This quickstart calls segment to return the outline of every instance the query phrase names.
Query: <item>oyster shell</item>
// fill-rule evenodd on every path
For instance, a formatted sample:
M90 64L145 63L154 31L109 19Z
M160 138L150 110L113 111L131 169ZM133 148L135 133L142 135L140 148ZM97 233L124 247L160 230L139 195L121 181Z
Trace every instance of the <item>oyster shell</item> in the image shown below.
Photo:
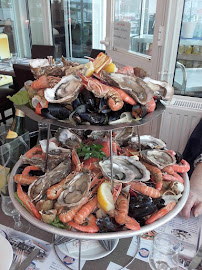
M87 196L89 191L91 180L91 178L89 174L88 173L80 172L65 186L64 184L63 188L66 190L62 191L62 192L58 198L57 202L61 205L63 206L72 207L77 205L81 203Z
M140 143L143 148L146 149L150 148L151 149L162 149L166 148L166 145L162 140L149 135L144 135L140 136ZM138 136L135 136L130 139L130 145L134 146L137 150L139 147Z
M154 93L154 95L159 97L163 99L164 100L171 100L173 96L174 92L174 88L165 81L160 81L154 80L149 77L145 77L147 78L144 78L144 82L149 86Z
M67 176L70 173L71 169L71 159L69 158L65 158L67 159L63 162L62 162L56 167L52 170L41 176L30 185L28 191L28 195L32 201L36 202L40 200L46 192L49 187L57 183Z
M72 149L77 147L82 141L82 139L77 135L68 129L63 129L59 128L56 132L55 134L55 138L62 144L62 146Z
M165 150L159 150L155 149L157 150L144 150L141 152L142 154L143 159L148 163L153 164L151 165L156 165L158 168L163 169L165 167L176 163L176 161L175 157Z
M116 131L116 134L114 138L119 144L121 146L125 143L127 143L130 138L133 139L131 138L133 135L134 131L134 127L126 127L126 128L119 130Z
M62 78L60 82L57 84L56 84L54 88L48 88L44 91L44 95L47 101L53 103L67 103L71 102L76 99L79 93L79 91L82 85L80 81L75 76L71 75L70 75Z
M107 73L104 69L101 73L101 78L111 85L122 89L133 98L141 104L144 105L150 101L153 97L154 93L150 88L141 78L134 76L130 76L122 74L114 73Z
M133 181L148 181L150 178L150 173L146 168L140 161L136 161L133 157L121 156L113 156L113 177L114 181L125 183L127 183ZM107 160L101 161L99 163L100 167L105 177L106 177L111 180L111 163L110 159L105 159Z
M53 221L56 217L57 213L57 210L56 209L52 209L50 210L42 210L40 211L41 217L44 223L49 223Z

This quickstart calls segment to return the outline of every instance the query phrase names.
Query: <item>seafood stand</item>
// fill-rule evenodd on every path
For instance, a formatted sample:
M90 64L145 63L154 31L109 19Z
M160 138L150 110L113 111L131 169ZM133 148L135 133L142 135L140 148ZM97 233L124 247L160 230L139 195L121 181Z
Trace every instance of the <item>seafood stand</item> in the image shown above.
M139 127L148 123L153 119L163 113L165 106L159 101L156 106L156 109L136 121L110 124L94 125L91 123L87 125L82 123L75 125L68 121L63 121L52 117L48 119L46 116L34 113L32 108L27 105L17 105L20 110L24 111L27 116L38 122L46 123L48 128L47 139L43 149L45 157L43 166L45 174L37 177L33 183L29 183L28 195L21 189L23 195L31 197L34 192L33 187L39 179L54 178L54 167L51 171L47 171L49 158L50 140L50 129L51 125L62 127L63 129L59 129L59 136L54 136L58 138L63 131L67 133L67 137L71 142L71 137L86 131L96 134L96 132L103 132L107 133L109 154L99 162L99 168L101 168L101 178L99 173L99 181L97 194L103 184L103 178L110 186L111 194L118 194L114 201L121 197L124 202L128 201L128 208L130 195L135 200L140 196L144 201L144 196L151 193L141 194L140 188L135 186L136 181L140 183L145 189L152 190L159 195L148 195L152 202L161 196L159 192L161 188L158 184L149 186L145 184L150 178L150 172L153 178L159 172L170 180L170 176L164 168L174 166L177 168L184 168L187 162L183 160L176 161L175 154L171 151L167 150L164 142L151 136L140 136ZM181 176L177 173L173 172L177 180L173 184L174 191L165 192L163 199L164 203L157 208L155 205L153 212L145 214L146 219L141 225L126 213L125 220L126 229L121 222L116 230L114 228L110 231L99 229L99 220L103 217L97 218L97 231L91 230L87 231L78 229L81 225L77 226L74 222L63 220L64 224L69 223L66 229L54 226L45 221L41 217L43 211L40 211L39 217L28 212L16 198L16 184L20 188L22 183L16 180L18 175L21 182L22 177L18 170L24 164L34 165L30 163L31 157L25 154L16 164L11 172L9 184L9 191L12 202L21 215L31 223L40 228L56 235L79 240L79 268L80 270L81 250L81 240L105 240L127 238L140 235L155 229L164 224L173 218L181 211L187 200L189 193L189 179L186 173L188 170L180 170ZM68 184L79 177L88 178L88 174L82 171L82 167L80 163L75 163L73 159L79 162L79 158L75 150L72 146L65 150L71 155L70 163L64 161L59 164L57 168L64 162L65 168L59 181L53 182L52 186L56 184L63 179L71 178L66 186L66 190L71 190L72 186ZM134 159L135 154L131 153L127 156L126 152L118 155L114 146L114 137L121 138L128 129L137 136L129 136L130 141L138 150L139 159ZM60 195L66 191L64 187L57 200L63 206L67 204L73 210L76 204L64 202L65 196ZM83 194L79 201L82 205L87 204L85 200L89 195L90 185ZM161 211L161 217L150 222L153 213ZM101 206L98 196L92 193L91 197L97 201ZM71 170L71 157L75 167L73 173ZM96 217L91 214L95 209L95 205L89 215L94 218ZM109 74L104 77L110 82ZM115 213L118 213L119 207L116 207ZM50 186L46 188L45 193L51 188ZM108 209L108 214L115 208ZM19 189L17 195L21 199ZM116 219L116 214L112 214L112 217ZM142 180L134 181L135 177ZM61 211L58 218L63 216ZM140 194L133 197L134 193ZM83 138L79 138L80 144ZM132 193L128 191L132 187ZM47 183L42 185L43 189ZM152 147L151 144L152 140L154 141ZM177 193L173 192L178 188ZM36 197L32 198L33 203ZM142 167L138 167L140 162ZM42 196L40 198L35 201L41 200ZM145 140L147 146L145 148ZM170 210L167 206L171 206ZM110 73L111 77L114 74ZM72 151L68 152L69 148ZM181 162L181 165L176 164ZM134 259L133 257L130 264Z

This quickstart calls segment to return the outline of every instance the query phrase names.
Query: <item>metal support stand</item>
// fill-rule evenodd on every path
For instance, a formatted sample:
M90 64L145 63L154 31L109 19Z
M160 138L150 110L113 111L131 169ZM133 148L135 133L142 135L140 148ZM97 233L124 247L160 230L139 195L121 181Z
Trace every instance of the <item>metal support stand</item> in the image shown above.
M142 151L141 146L140 137L139 126L137 126L137 130L138 142L138 146L140 155L141 157L141 149Z
M137 236L137 249L134 255L131 260L130 260L128 264L127 264L123 267L120 269L118 270L122 270L126 268L134 261L140 246L140 240L141 238L140 237L142 236L138 235Z
M45 173L47 171L48 159L49 146L50 132L50 124L47 124L48 132L47 133L47 137L46 152L45 167Z
M111 171L111 192L113 193L114 188L113 173L113 147L112 134L112 130L110 130L110 157Z
M79 255L78 266L78 270L82 269L81 268L81 240L79 240Z

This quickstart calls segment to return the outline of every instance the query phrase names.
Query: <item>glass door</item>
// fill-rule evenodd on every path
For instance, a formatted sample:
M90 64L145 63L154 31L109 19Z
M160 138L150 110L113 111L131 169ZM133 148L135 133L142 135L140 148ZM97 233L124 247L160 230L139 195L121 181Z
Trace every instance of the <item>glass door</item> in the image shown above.
M181 35L180 36L178 51L174 80L175 94L185 95L198 97L202 97L202 60L202 11L201 13L202 1L200 0L186 0L185 2L182 23Z
M75 58L82 58L85 56L89 56L93 48L98 49L103 49L103 45L100 44L100 40L104 38L106 26L106 18L105 14L106 6L106 0L101 1L97 0L67 0L61 1L51 0L52 26L53 24L53 38L56 49L57 57L65 56L72 59Z
M109 54L116 63L123 65L130 65L134 67L137 66L142 68L146 71L148 75L155 79L164 79L168 80L168 76L172 69L169 65L166 57L172 53L176 58L177 46L171 43L175 41L172 36L176 34L176 37L179 33L179 27L177 26L181 17L183 5L183 0L176 1L172 0L109 0L107 3L107 23L110 27L107 28L106 39L101 42L105 44L107 53ZM121 46L121 42L117 43L117 37L123 36L120 31L125 31L125 40L128 40L128 47ZM117 21L120 25L122 23L128 26L124 29L119 28L119 32L117 35Z

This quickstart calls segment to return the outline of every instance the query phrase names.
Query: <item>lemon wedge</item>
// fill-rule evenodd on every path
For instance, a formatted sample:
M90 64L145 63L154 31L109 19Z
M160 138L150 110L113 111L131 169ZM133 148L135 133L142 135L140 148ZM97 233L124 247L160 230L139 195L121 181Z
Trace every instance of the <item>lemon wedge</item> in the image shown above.
M110 211L115 209L114 201L113 200L113 196L111 192L111 187L110 183L105 182L103 183L102 183L98 189L97 194L98 203L99 203L101 208L105 211Z
M85 76L88 77L89 77L93 74L94 70L93 62L91 61L89 62L86 64L85 63L85 67L87 67L87 69L85 73Z
M112 73L117 71L117 68L115 64L113 63L111 63L105 67L104 70L108 73Z

